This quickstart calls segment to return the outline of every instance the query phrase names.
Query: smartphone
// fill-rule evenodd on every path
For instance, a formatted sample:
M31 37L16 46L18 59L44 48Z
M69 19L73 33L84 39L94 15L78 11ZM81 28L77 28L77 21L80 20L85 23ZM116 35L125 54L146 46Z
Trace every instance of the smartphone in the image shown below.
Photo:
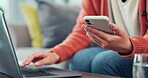
M110 26L110 22L108 17L106 16L85 16L83 19L84 23L88 26L95 28L99 30L110 34L114 34L114 33L111 28Z

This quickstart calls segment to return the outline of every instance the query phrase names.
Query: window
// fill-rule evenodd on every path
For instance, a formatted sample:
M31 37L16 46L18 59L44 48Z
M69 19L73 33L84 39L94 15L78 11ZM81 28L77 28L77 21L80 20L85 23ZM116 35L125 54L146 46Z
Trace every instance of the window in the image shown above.
M4 11L6 18L7 20L9 16L9 0L0 0L0 8Z

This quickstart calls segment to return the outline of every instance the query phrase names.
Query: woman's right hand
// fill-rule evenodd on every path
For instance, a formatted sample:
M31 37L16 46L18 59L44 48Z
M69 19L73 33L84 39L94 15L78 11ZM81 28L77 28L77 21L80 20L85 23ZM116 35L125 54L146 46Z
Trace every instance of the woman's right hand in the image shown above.
M36 66L49 65L54 64L59 61L59 57L56 53L52 52L49 52L41 51L36 53L35 53L30 56L27 57L20 66L22 67L26 67L25 66L30 64L32 61L35 65Z

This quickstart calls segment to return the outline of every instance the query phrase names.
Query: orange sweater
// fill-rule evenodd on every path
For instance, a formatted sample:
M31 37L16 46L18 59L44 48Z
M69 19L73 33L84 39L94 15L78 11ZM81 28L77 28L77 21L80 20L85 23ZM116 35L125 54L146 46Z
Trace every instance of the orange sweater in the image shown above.
M75 52L77 52L77 51L87 47L92 41L87 37L85 32L81 25L84 24L83 20L81 19L85 16L92 16L96 15L97 16L101 15L108 16L108 1L106 0L83 0L82 3L82 8L79 15L77 19L77 23L74 27L72 32L63 42L49 50L50 51L56 52L59 56L60 57L60 61L58 62L61 62L68 59L72 57ZM129 55L120 55L124 57L128 57L132 58L135 53L148 53L148 2L146 2L146 7L144 1L148 1L146 0L140 0L139 3L139 12L140 28L141 36L134 36L129 38L131 41L133 46L133 50L131 54ZM142 16L142 13L145 9L147 13L147 16Z

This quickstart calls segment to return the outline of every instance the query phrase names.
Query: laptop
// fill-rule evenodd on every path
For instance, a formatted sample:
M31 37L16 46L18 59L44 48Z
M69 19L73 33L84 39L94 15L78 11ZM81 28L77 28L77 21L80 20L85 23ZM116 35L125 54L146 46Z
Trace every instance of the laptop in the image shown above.
M48 78L52 77L53 78L62 77L66 78L64 77L75 77L82 76L82 74L80 73L69 71L61 69L50 67L45 66L37 67L29 67L21 68L19 65L18 60L16 56L15 50L13 45L12 42L9 32L5 19L4 14L1 10L0 13L0 73L2 73L14 78Z

